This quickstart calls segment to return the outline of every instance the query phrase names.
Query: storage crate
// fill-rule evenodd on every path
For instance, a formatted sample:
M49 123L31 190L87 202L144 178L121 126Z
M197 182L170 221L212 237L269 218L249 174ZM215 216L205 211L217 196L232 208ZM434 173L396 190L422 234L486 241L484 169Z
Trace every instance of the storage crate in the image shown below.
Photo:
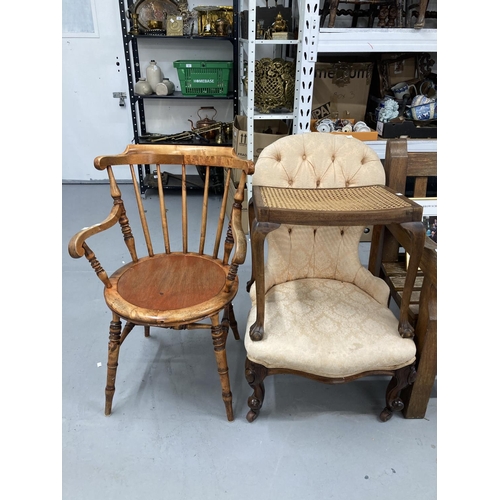
M230 74L233 65L233 61L209 61L179 60L172 63L177 69L181 87L181 94L188 96L201 96L205 95L212 96L224 96L228 95Z

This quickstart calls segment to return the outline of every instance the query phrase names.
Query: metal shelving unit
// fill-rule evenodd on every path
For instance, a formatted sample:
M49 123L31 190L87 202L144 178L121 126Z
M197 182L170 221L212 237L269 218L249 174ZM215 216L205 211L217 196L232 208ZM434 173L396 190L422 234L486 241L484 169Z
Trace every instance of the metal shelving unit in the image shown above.
M139 96L134 94L134 85L140 76L138 43L143 39L158 39L158 43L166 43L170 40L183 39L188 43L190 39L202 39L212 43L232 43L233 65L233 92L226 97L214 97L204 96L203 99L233 99L233 114L244 114L247 118L248 158L253 159L254 122L263 119L280 119L288 121L294 134L310 132L311 110L315 65L318 54L333 54L391 52L426 52L437 53L437 29L385 28L320 28L320 14L321 0L290 0L297 26L298 37L294 40L265 40L256 38L256 14L257 0L233 0L233 31L231 37L214 37L192 36L174 37L142 35L129 35L129 21L125 12L134 4L133 0L119 0L122 30L135 143L140 143L140 137L147 133L144 101L160 99L199 99L195 97L184 96L178 91L172 96ZM296 70L293 111L285 113L260 113L255 110L254 71L259 51L272 48L276 53L284 54L291 46L295 47ZM437 139L408 139L409 151L437 151ZM386 139L366 142L377 152L380 158L384 159ZM240 15L245 9L247 13L246 39L239 36ZM246 65L248 81L246 93L243 82L243 69ZM141 191L145 192L143 172L139 173ZM149 167L145 165L145 172L149 175ZM249 182L249 196L251 196L251 182Z
M293 119L293 133L310 132L310 113L314 82L314 70L318 54L344 54L384 52L426 52L437 53L437 29L387 28L320 28L321 0L297 0L297 10L299 19L298 40L279 41L275 40L259 40L255 38L256 30L256 0L240 0L240 10L248 9L248 39L240 39L240 72L245 60L248 64L249 83L247 97L244 93L240 77L240 109L248 118L248 152L250 160L253 150L253 120L266 119ZM269 44L273 45L286 44L295 44L297 48L295 94L294 111L288 114L259 114L254 111L254 90L251 79L258 48ZM408 139L409 151L437 151L437 139ZM367 142L377 153L382 160L385 156L385 139Z
M178 100L190 101L197 100L232 100L233 110L233 115L238 114L238 71L237 67L238 59L238 30L239 26L238 17L238 0L233 0L233 27L231 36L226 37L220 36L204 36L200 35L182 36L150 35L146 34L134 35L130 34L131 24L126 12L133 7L134 0L118 0L119 4L121 27L126 66L128 85L128 93L130 100L131 117L133 126L133 141L138 144L148 142L141 138L148 135L145 107L145 101ZM232 43L233 76L232 83L233 91L229 92L227 96L185 96L179 91L174 91L174 95L162 96L154 95L144 96L135 94L134 89L135 84L141 76L140 69L139 44L142 40L154 40L164 44L177 40L184 40L188 43L194 40L202 40L210 44L217 44L227 42ZM145 178L151 173L149 165L139 166L138 176L142 195L146 192ZM193 189L203 188L200 177L193 175L188 180ZM178 188L178 182L175 182L175 176L171 176L173 184L166 187ZM157 142L161 145L169 142Z
M386 52L424 52L437 53L437 29L387 28L320 28L317 46L317 53L332 54ZM408 139L408 149L412 152L437 152L437 139ZM367 141L366 144L373 148L381 159L385 158L386 139L381 138L376 141Z
M297 39L289 40L278 40L256 39L257 7L256 0L240 0L240 12L248 10L247 38L239 38L239 61L240 75L239 82L240 88L239 92L240 110L247 118L247 159L253 159L254 141L254 124L256 120L279 119L292 121L292 134L310 131L312 88L317 50L317 40L319 29L319 2L316 2L317 7L315 11L311 9L311 3L306 0L292 0L291 5L293 18L298 19L297 34ZM262 49L271 47L276 52L283 54L288 46L296 46L295 65L295 81L293 111L280 113L259 113L255 108L255 65L259 53ZM246 66L247 70L247 92L244 88L242 69ZM249 198L251 195L251 182L249 182Z

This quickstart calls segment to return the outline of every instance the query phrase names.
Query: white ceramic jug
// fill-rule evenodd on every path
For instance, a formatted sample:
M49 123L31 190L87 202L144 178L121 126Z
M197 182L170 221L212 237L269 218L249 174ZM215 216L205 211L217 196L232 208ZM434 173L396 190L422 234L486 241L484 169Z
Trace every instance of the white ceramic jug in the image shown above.
M175 87L174 83L172 82L167 78L164 78L162 82L158 83L155 89L156 94L159 95L168 95L173 94Z
M151 60L150 64L146 69L146 81L150 84L152 89L154 90L158 84L163 81L163 75L161 70L159 66L157 65L155 60Z
M153 91L150 84L145 80L147 79L143 77L142 76L136 84L135 83L134 89L135 93L139 95L150 95L154 92Z

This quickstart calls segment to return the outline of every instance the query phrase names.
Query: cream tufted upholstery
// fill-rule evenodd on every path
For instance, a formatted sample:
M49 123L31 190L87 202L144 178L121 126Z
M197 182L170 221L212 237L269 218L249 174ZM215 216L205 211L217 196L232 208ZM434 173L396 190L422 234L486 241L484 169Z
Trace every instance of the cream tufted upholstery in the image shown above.
M398 332L398 320L388 308L389 288L384 281L374 276L360 264L358 247L364 227L322 227L291 225L283 225L267 235L267 260L265 268L265 310L264 337L259 341L250 340L249 330L256 317L255 283L250 290L252 305L248 320L245 341L248 360L268 368L288 369L330 378L348 377L375 370L394 370L414 363L416 350L413 340L401 338ZM280 139L263 150L256 164L252 185L300 188L338 188L385 184L384 168L377 155L370 147L355 138L332 134L306 133Z
M382 165L376 153L362 142L350 136L322 134L318 133L309 133L293 136L287 136L273 143L264 149L259 157L252 184L262 186L267 186L305 188L335 188L352 187L379 184L385 184L385 173Z

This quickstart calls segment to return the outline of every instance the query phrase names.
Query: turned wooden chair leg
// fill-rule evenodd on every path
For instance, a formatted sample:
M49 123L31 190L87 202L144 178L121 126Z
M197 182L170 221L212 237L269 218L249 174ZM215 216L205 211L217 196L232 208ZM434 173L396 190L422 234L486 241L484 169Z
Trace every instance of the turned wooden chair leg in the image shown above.
M144 335L146 338L150 337L150 326L144 326Z
M333 28L334 26L337 13L337 9L339 2L339 0L331 0L330 3L330 13L328 25L328 28Z
M257 418L263 403L265 395L265 388L263 382L264 379L267 375L267 368L261 365L254 363L247 358L245 364L245 376L247 381L254 391L252 395L248 399L248 405L250 409L246 417L247 421L251 423Z
M412 4L407 6L405 14L405 27L410 27L411 25L412 13L414 8L418 7L418 11L417 18L413 27L415 29L419 29L424 28L425 24L425 17L428 6L429 0L419 0L417 4Z
M403 389L415 381L416 377L415 362L413 364L402 368L396 371L387 388L386 395L386 406L380 415L381 421L385 422L390 419L395 411L402 411L404 407L403 402L399 396L402 390Z
M222 398L225 405L226 413L228 421L233 421L234 419L232 404L232 394L230 388L230 382L229 378L225 345L227 336L227 332L219 322L219 316L218 314L211 317L212 326L211 331L216 361L222 390Z
M330 5L330 0L325 0L323 5L323 9L321 10L320 19L320 28L323 27L325 21L327 16L329 15Z
M113 312L113 318L110 324L110 330L108 348L107 379L107 382L105 390L105 415L111 415L112 403L115 390L115 384L119 353L120 347L127 336L136 325L128 321L122 331L120 318Z
M416 29L420 29L424 27L425 25L425 15L428 5L429 0L420 0L419 5L419 11L417 20L415 23L414 28Z
M115 390L115 384L118 361L119 351L121 343L121 321L117 315L113 314L113 319L110 324L108 351L107 374L107 382L105 390L105 415L111 415L112 402Z
M240 340L240 337L233 309L232 302L224 307L223 316L221 323L227 337L228 331L230 327L233 332L234 337L236 340Z

